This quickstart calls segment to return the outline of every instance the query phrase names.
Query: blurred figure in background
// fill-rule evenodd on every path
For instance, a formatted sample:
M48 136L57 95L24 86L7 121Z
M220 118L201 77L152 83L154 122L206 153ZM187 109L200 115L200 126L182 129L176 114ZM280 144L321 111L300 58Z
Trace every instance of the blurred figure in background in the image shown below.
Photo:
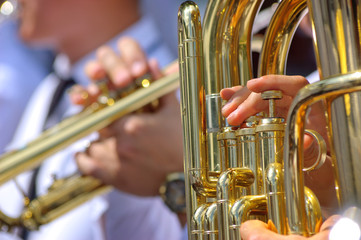
M5 147L8 145L12 138L23 111L33 91L40 82L51 70L53 55L50 51L40 47L34 48L28 46L18 37L18 23L14 17L5 15L3 12L10 13L11 9L5 11L6 5L10 8L16 3L15 1L9 2L5 1L4 6L1 0L0 7L0 94L0 114L1 112L0 127L1 136L0 141L0 154L4 152Z
M76 107L71 107L69 100L66 96L62 96L52 114L48 116L50 105L57 83L61 81L70 81L72 77L75 82L85 87L91 82L84 73L85 62L96 57L95 49L105 43L108 47L97 53L101 58L112 53L111 49L117 50L117 39L122 36L129 36L137 40L145 53L141 59L133 58L131 64L123 63L120 71L116 78L116 84L121 85L143 75L150 70L147 58L151 57L159 60L159 64L162 68L168 63L176 58L164 43L152 19L140 13L139 1L123 0L91 1L73 0L61 1L23 0L21 4L20 19L20 35L27 43L48 46L58 53L54 63L54 72L42 81L33 94L28 104L21 121L17 129L17 133L10 147L15 149L23 146L40 134L43 130L80 110ZM168 210L159 197L138 197L117 191L113 191L103 196L97 197L59 218L46 225L40 227L39 231L29 232L20 230L23 239L72 239L76 240L103 239L177 239L180 234L180 226L175 215ZM46 193L53 180L53 176L60 178L70 175L77 171L76 165L73 158L75 152L80 151L86 147L90 139L97 139L96 133L88 139L79 141L72 146L56 154L44 162L34 173L28 172L20 175L16 178L26 194L33 193L36 197ZM17 191L13 181L0 186L0 196L9 196L0 200L0 210L12 216L18 216L22 209L22 195ZM125 55L132 51L133 45L128 45L121 54ZM35 187L31 187L31 181Z
M177 57L178 55L178 45L177 24L178 12L179 6L185 1L181 0L171 0L173 1L165 0L142 0L142 11L146 14L150 15L154 20L158 28L166 43L169 47L173 54ZM207 0L197 0L196 2L200 9L201 15L203 17L205 12L206 6L208 2Z

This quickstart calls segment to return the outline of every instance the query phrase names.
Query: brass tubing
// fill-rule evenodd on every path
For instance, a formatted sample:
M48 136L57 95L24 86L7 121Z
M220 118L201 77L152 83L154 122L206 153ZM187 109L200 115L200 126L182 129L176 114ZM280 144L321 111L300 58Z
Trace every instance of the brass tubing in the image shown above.
M240 187L247 187L251 185L254 181L254 177L253 173L250 169L246 168L234 168L226 171L221 174L218 181L217 188L217 207L219 227L219 238L225 240L230 239L229 230L229 212L231 206L239 196L236 192L240 192Z
M325 0L313 1L308 1L313 29L318 69L320 73L320 79L323 80L343 74L352 73L361 69L361 38L360 17L361 1L338 0L326 1ZM361 182L360 178L361 166L360 155L359 151L361 140L361 123L360 119L361 109L361 93L346 94L332 102L330 107L329 130L332 134L331 140L332 144L333 163L336 167L334 173L337 187L336 191L342 211L351 206L356 206L361 210Z
M42 225L46 224L59 217L96 196L102 194L111 190L112 188L103 184L97 179L87 176L80 176L76 175L62 181L61 186L52 189L48 194L39 197L32 201L25 209L20 217L22 225L31 230L37 230Z
M220 151L217 138L218 134L224 127L224 122L222 116L221 117L222 100L218 92L213 94L206 94L205 102L206 106L205 115L206 113L206 140L207 158L206 165L209 170L210 176L207 176L211 179L208 181L216 181L216 177L220 174L220 170L223 166L220 166Z
M191 215L191 221L189 225L188 230L191 229L191 231L188 231L188 239L191 240L203 240L204 231L203 227L203 223L204 215L209 205L207 204L202 204L194 213L192 217Z
M248 1L233 0L230 7L229 13L222 26L223 31L222 36L222 51L219 52L221 65L223 88L233 87L239 85L245 86L248 80L253 79L251 49L252 31L255 18L259 11L261 5L263 4L264 0L246 0Z
M242 223L249 219L251 214L254 213L258 215L267 215L267 201L265 195L248 195L242 197L234 203L230 211L230 234L231 240L241 240L240 232L240 228Z
M361 61L360 57L361 53L361 49L360 14L360 1L336 0L322 0L316 1L312 0L308 0L308 4L314 35L313 37L318 68L321 80L327 78L356 71L361 68Z
M286 74L285 70L289 48L296 29L300 21L307 12L307 5L306 0L284 0L281 1L272 18L266 33L259 62L258 75L260 76L272 74Z
M232 127L227 127L222 131L224 132L217 134L217 139L219 144L220 152L220 163L221 169L220 167L221 173L229 168L233 168L241 166L239 163L239 159L237 157L237 141L235 133L236 132L230 128Z
M284 139L284 130L285 128L284 119L280 118L264 118L260 120L260 124L256 126L256 131L258 139L259 149L259 156L263 166L262 168L264 172L264 187L267 198L268 210L268 219L272 221L279 233L283 234L287 234L286 216L285 212L283 172L283 161Z
M243 191L244 195L255 195L264 193L263 182L263 173L257 147L257 143L255 129L254 125L251 127L238 129L236 132L237 141L238 149L238 158L241 162L240 166L245 167L251 169L255 177L254 183L248 188L244 188Z
M188 83L184 80L185 74L185 60L183 54L183 48L184 34L182 26L182 21L181 10L178 13L178 55L179 69L180 75L179 73L180 85L180 93L182 101L180 101L180 106L183 135L183 152L184 156L183 163L185 174L185 188L186 196L186 200L185 198L187 209L186 207L187 222L189 223L193 223L192 215L195 210L197 206L197 198L195 193L191 189L191 185L189 180L189 176L186 174L186 170L190 168L189 164L190 154L188 143L186 139L190 139L188 134L189 130L188 122L189 124L188 115L186 111L187 102L186 93L184 89L187 89L186 83ZM192 232L188 231L188 239L194 239L190 237ZM200 238L193 238L196 239L202 239ZM192 224L187 225L192 226Z
M184 138L189 140L185 146L189 153L186 154L189 168L187 169L186 175L189 179L192 186L199 194L204 194L208 197L215 196L216 182L209 183L207 173L208 173L205 140L206 133L205 128L205 103L204 90L202 86L203 73L202 36L199 9L193 2L186 2L180 6L179 21L179 29L183 31L182 44L184 63L184 74L181 85L182 97L181 101L183 114L187 117L183 118L188 122L183 123L188 130Z
M291 234L297 234L306 236L310 235L310 230L308 229L304 193L303 160L303 142L304 124L307 107L316 102L325 99L331 101L341 95L361 90L361 72L354 72L327 79L327 81L323 81L317 82L302 88L296 96L291 106L288 114L286 132L284 157L285 161L285 180L286 202L286 210Z
M218 146L217 135L225 125L221 113L222 101L219 93L222 88L222 85L220 73L220 68L216 53L221 51L222 31L222 23L229 10L229 5L231 0L210 0L208 3L205 15L203 21L203 47L204 69L204 78L203 83L205 95L206 109L205 107L206 121L206 134L207 164L210 176L207 176L215 181L220 172L220 154Z
M18 227L21 226L21 222L20 218L16 218L10 217L6 215L1 211L0 212L0 220L1 218L0 225L0 230L3 231L11 232L14 227Z
M305 193L306 213L308 217L307 223L308 221L308 228L311 236L319 232L322 224L322 214L321 207L318 200L316 195L309 188L305 187Z
M209 195L215 195L215 183L214 188L210 188L207 177L206 158L206 151L204 142L205 136L204 128L205 120L205 104L204 106L205 99L202 86L203 73L202 36L201 21L198 6L192 2L185 2L180 6L178 14L179 58L181 79L180 77L182 122L183 127L184 157L184 165L186 188L187 222L192 223L188 225L188 239L202 239L202 225L200 216L203 212L205 201L205 197ZM195 220L192 216L196 213L199 215Z
M285 74L288 51L295 31L300 21L307 12L307 4L306 0L284 0L279 5L276 10L268 27L262 48L259 64L258 75L261 76L271 74ZM286 221L283 208L279 209L271 209L273 206L269 206L268 216L270 220L277 223L278 230L287 235L287 226L283 226L285 221ZM277 205L282 204L284 205L282 197L279 196L280 192L278 195L272 196L269 200L268 204L275 204ZM267 159L267 163L263 163L264 170L268 167L268 163L272 164L277 162L283 165L283 159L274 159L269 162L269 161L266 155L263 160ZM298 201L305 206L304 197L301 197ZM303 218L302 224L306 224ZM286 168L284 172L288 172ZM270 190L276 186L272 186ZM272 193L269 191L268 195ZM298 198L300 196L293 196ZM287 150L287 147L283 148Z
M219 69L220 67L215 53L221 51L221 46L222 32L221 28L224 17L228 9L227 7L229 4L230 0L211 0L208 2L203 22L203 40L204 66L207 66L204 70L204 77L205 89L206 95L214 93L218 95L222 87Z
M283 165L275 162L268 165L268 166L265 170L265 181L266 187L267 205L271 207L268 208L268 217L272 222L276 228L279 233L284 235L287 234L288 230L285 208L285 204L284 200L285 196L284 188L283 169Z
M222 88L230 87L238 85L245 85L248 80L252 78L252 72L251 43L253 24L255 18L263 1L257 0L248 0L244 1L232 0L227 3L224 13L224 18L221 25L221 50L219 50L218 37L216 39L216 49L215 53L218 60ZM218 135L218 139L221 147L221 166L225 166L232 169L221 168L222 172L218 180L217 189L217 202L219 225L219 239L226 240L230 238L229 231L229 213L231 205L241 196L242 190L240 186L248 187L252 184L239 185L238 181L244 173L240 168L242 159L236 159L237 154L236 152L237 140L235 131L230 127L226 126ZM254 176L251 170L247 169L252 178L248 179L254 181ZM212 109L212 113L215 111L221 112L221 109Z
M204 231L203 234L204 240L218 240L219 238L218 220L217 211L217 203L212 203L207 209L204 215L203 222Z
M361 131L361 124L359 120L360 112L360 93L348 94L359 88L357 82L360 75L360 52L361 48L360 33L360 1L331 0L333 1L320 0L314 1L308 0L313 29L317 63L321 80L330 82L326 84L317 84L313 87L305 88L313 92L300 92L300 96L293 106L289 116L292 126L289 126L292 135L287 141L291 148L287 154L286 171L286 181L292 178L295 182L286 184L286 195L295 196L297 191L303 183L303 177L299 169L303 162L302 150L296 148L302 148L303 138L301 132L304 126L293 126L294 122L304 118L304 112L308 105L318 99L326 99L328 119L328 128L331 145L331 152L334 168L336 191L341 209L355 206L361 209L361 186L359 178L361 170L361 165L359 159L359 151ZM289 219L291 230L295 233L304 234L305 230L296 219L299 218L304 219L303 213L304 207L297 205L297 200L287 198L287 208L290 213ZM296 195L303 195L302 191ZM297 210L292 208L298 206ZM287 172L291 168L290 174ZM361 226L361 222L357 223Z

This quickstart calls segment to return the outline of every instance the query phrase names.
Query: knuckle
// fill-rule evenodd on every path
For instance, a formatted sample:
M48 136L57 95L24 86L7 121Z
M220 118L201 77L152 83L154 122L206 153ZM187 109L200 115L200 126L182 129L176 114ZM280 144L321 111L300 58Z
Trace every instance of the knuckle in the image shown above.
M103 46L99 47L96 51L96 55L98 59L101 59L108 55L112 50L110 47L106 46Z

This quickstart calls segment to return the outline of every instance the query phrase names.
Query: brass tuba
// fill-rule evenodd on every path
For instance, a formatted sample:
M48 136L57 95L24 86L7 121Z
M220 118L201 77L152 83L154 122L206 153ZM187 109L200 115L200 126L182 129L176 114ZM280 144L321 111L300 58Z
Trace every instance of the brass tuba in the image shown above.
M303 164L302 146L305 112L308 106L314 102L321 100L325 102L328 122L328 133L331 144L331 153L334 169L336 192L340 209L340 214L357 224L361 229L361 183L360 179L361 167L360 155L361 131L360 112L361 96L359 92L361 88L361 60L360 9L361 5L360 1L331 0L309 0L308 4L314 33L314 44L317 58L317 62L321 81L310 85L301 90L291 106L288 118L287 134L285 149L285 185L288 217L291 233L302 234L305 230L298 220L305 217L304 206L295 196L303 194L299 187L304 182L299 166Z
M101 100L91 105L78 115L65 120L57 125L47 130L39 137L22 148L11 152L6 153L0 157L0 185L14 178L21 173L32 169L38 166L48 157L70 145L74 142L86 136L107 126L117 119L125 115L138 110L162 97L178 88L179 84L177 72L169 75L150 84L149 79L141 79L139 85L135 84L118 93L122 98L117 100L110 96L103 95ZM41 225L46 224L92 198L111 189L111 187L105 185L100 181L92 177L76 174L66 178L60 179L56 179L50 187L46 195L40 196L30 202L27 196L24 200L25 205L24 210L20 216L15 218L6 215L0 211L0 231L10 231L15 227L24 227L30 230L37 230Z
M189 1L182 4L178 16L179 57L181 88L181 108L183 125L188 233L189 239L240 239L240 224L249 219L260 219L265 221L281 234L295 234L310 236L318 232L322 221L320 205L314 193L304 186L303 179L303 137L305 130L302 123L308 103L326 99L327 104L327 115L331 117L329 121L330 137L332 141L332 156L336 159L341 156L343 160L334 160L340 206L360 206L360 191L358 187L361 162L356 160L360 143L358 130L359 124L358 98L353 95L338 96L360 90L360 73L357 72L360 60L359 15L360 7L358 1L337 0L333 1L321 0L287 0L281 1L268 27L262 49L260 60L259 75L272 74L284 74L289 46L296 28L309 8L316 35L315 46L319 69L323 78L339 75L337 79L331 79L310 85L301 90L290 110L287 127L282 118L275 116L274 109L275 100L282 98L282 93L277 91L267 91L262 94L262 98L270 102L269 116L260 114L249 118L241 127L229 126L221 115L222 102L219 93L222 88L245 84L252 77L252 70L250 54L253 22L263 2L262 0L211 0L208 4L202 27L199 11L196 4ZM318 133L309 131L319 144L321 154L316 164L323 164L326 152L326 144ZM338 121L343 121L340 126L348 126L346 130L339 126ZM352 138L353 142L345 147L339 144L350 143Z

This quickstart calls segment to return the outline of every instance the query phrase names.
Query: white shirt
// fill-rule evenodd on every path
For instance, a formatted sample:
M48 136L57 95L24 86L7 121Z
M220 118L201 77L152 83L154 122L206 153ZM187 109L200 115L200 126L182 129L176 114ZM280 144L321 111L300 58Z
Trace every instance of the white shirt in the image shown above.
M39 231L30 233L29 240L65 240L80 240L123 239L132 240L145 239L149 240L174 239L179 239L181 235L181 228L177 218L163 203L159 197L153 197L145 198L137 197L117 191L95 198L48 224L41 227ZM74 152L81 151L89 140L85 138L75 143L70 147L59 152L44 162L41 167L37 179L37 195L46 194L48 186L52 183L51 175L54 174L59 178L72 174L77 168L73 156ZM163 66L175 59L164 46L150 18L143 18L136 24L121 34L135 38L150 57L154 57L160 60L160 65ZM27 127L19 126L20 131L12 145L20 147L33 138L41 128L41 120L45 119L43 112L28 106L23 119ZM14 187L12 181L0 187L0 210L5 209L13 214L21 210L21 195L10 195L9 191L14 192ZM85 63L94 56L94 52L77 63L71 68L65 64L55 65L58 74L66 76L71 74L78 83L86 85L88 81L83 71ZM55 75L51 74L42 83L28 104L50 102L44 98L44 91L49 92ZM70 104L68 99L64 98L60 104L67 106L65 116L79 110ZM23 173L18 178L21 185L28 186L30 173ZM113 48L119 36L109 43ZM59 61L66 61L66 58L60 56ZM6 199L1 196L12 196L11 199Z
M320 80L319 72L317 70L313 72L306 77L306 78L311 84Z

